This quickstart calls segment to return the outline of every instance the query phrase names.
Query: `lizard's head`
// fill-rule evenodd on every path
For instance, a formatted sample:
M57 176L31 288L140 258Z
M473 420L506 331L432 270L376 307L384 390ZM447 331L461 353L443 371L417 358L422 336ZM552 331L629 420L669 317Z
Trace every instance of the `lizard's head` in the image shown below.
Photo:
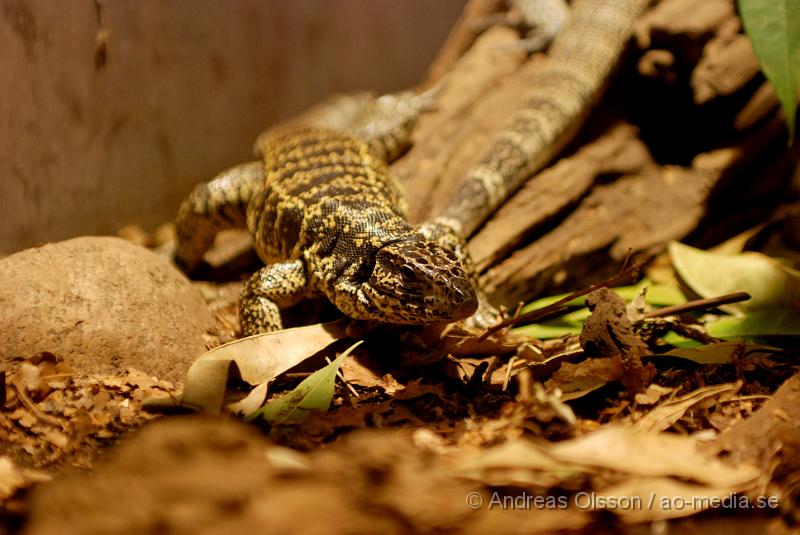
M377 252L375 266L369 280L360 287L366 298L377 311L390 322L401 324L426 324L455 321L469 317L476 311L478 302L468 274L459 258L451 251L435 243L420 238L398 241L384 246Z

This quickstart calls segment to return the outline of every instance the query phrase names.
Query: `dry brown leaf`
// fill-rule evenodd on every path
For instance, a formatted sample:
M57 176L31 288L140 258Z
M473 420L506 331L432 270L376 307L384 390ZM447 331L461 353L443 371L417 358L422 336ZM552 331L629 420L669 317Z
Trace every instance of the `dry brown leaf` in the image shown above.
M264 404L268 391L268 383L265 382L253 388L249 394L246 397L235 403L228 404L227 409L232 413L242 415L247 415L252 413Z
M5 411L0 411L0 428L4 430L3 441L4 450L20 463L24 476L28 478L28 467L48 467L61 462L84 467L97 455L98 439L114 438L125 432L129 425L136 426L155 416L142 413L137 398L159 392L168 392L172 388L169 383L151 378L135 370L129 370L120 376L104 377L76 375L69 365L53 354L35 356L22 362L6 378L7 385L11 385L5 404ZM148 386L133 386L140 383Z
M640 405L652 405L658 402L661 398L674 392L675 392L676 388L663 387L654 383L649 385L645 392L637 393L635 396L635 401Z
M596 432L571 440L553 444L548 450L549 454L560 461L598 468L603 468L640 476L662 477L673 476L700 482L710 486L730 489L743 487L754 482L761 473L754 467L746 465L729 466L710 455L702 453L697 449L697 440L686 436L662 433L658 434L646 433L629 426L608 425Z
M462 477L491 486L532 486L548 489L557 486L563 488L585 488L584 478L595 476L608 470L627 476L617 485L602 492L605 497L629 498L642 495L646 507L630 512L632 519L656 519L688 515L708 507L694 506L689 510L669 510L667 498L674 497L673 509L678 509L680 498L700 500L705 497L721 497L735 491L743 490L756 483L761 472L753 467L744 465L736 467L727 466L711 455L700 453L693 438L675 435L644 433L631 427L610 425L591 434L559 443L535 442L521 437L487 449L463 451L456 455L456 471ZM592 508L626 507L612 502L595 504ZM699 484L681 483L672 478L681 478L699 482ZM659 504L651 503L658 498Z
M585 467L560 461L547 454L546 448L526 439L516 439L485 450L465 452L461 462L457 464L457 469L462 477L478 481L490 486L527 486L531 485L547 488L559 485L585 472Z
M366 365L362 357L358 357L352 357L354 358L345 359L340 368L345 381L349 384L365 388L381 388L385 393L390 395L404 387L393 378L391 374L379 375L372 366ZM367 360L366 364L370 364Z
M180 405L216 414L221 411L227 384L229 371L232 364L236 365L242 380L254 386L266 383L278 375L317 353L346 334L344 321L329 322L258 335L231 342L210 350L195 361L188 371ZM169 401L156 399L147 401L149 406L172 405Z
M41 371L39 367L29 363L30 362L23 362L18 372L19 376L19 385L29 392L33 392L38 389L41 381Z
M635 429L648 432L657 432L666 430L682 417L687 410L696 404L708 398L724 393L736 391L741 387L741 382L703 387L678 398L664 402L649 412L634 424Z
M34 426L37 422L37 418L27 410L22 408L18 408L13 412L9 415L9 419L17 421L18 424L26 428L30 428Z
M617 380L622 376L622 368L621 361L617 358L591 358L576 364L564 362L561 366L545 384L546 388L551 391L557 388L562 392L561 401L568 401L580 398L604 386L610 382Z
M604 490L596 495L597 503L604 506L596 508L611 510L626 523L649 522L689 516L710 508L713 499L722 499L731 494L730 488L719 488L686 483L670 478L631 478L619 484Z
M129 368L126 370L127 374L123 378L125 384L135 388L144 389L152 388L156 387L171 390L174 386L168 381L160 380L134 368Z
M5 499L13 495L17 490L25 485L26 481L19 468L15 465L11 459L3 455L0 459L0 499Z

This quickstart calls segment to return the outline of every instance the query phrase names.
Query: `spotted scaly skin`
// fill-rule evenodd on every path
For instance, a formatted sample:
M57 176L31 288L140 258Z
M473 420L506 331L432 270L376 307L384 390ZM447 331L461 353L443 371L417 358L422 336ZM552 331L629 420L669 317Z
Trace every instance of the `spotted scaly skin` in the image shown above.
M247 225L254 237L257 252L268 266L259 272L245 285L241 306L241 321L244 333L248 334L281 327L278 308L296 303L301 298L320 293L351 318L399 324L425 324L452 321L470 316L477 307L475 294L463 265L454 252L428 239L406 222L401 206L401 193L383 161L374 155L367 145L354 137L330 130L304 129L272 135L263 142L265 158L265 180L247 206Z
M239 315L244 336L281 329L280 309L312 296L324 295L345 314L353 318L399 324L421 325L459 320L471 316L477 308L477 297L462 259L455 251L464 251L463 242L447 230L434 234L427 228L416 229L406 222L403 195L388 170L385 160L397 156L406 145L415 111L392 97L382 97L353 113L342 127L342 113L324 113L322 117L336 117L337 124L317 120L316 124L338 127L342 130L303 126L297 123L275 129L260 136L257 145L265 159L229 169L207 184L200 185L182 205L177 222L178 240L176 260L189 269L198 263L218 229L246 225L254 238L256 250L267 266L255 273L243 286ZM402 103L412 97L400 97Z
M471 236L499 206L531 176L549 162L571 139L600 97L632 32L634 21L650 1L646 0L575 0L571 5L570 18L555 38L522 107L511 116L509 125L497 135L477 164L468 173L448 206L434 221L450 228L465 239ZM519 0L516 4L536 6L535 0Z

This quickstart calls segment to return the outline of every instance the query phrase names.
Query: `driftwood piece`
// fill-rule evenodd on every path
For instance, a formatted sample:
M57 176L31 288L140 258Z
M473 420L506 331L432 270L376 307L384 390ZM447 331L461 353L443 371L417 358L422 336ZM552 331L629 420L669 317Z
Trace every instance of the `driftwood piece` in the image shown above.
M644 77L661 80L673 86L680 78L676 70L676 62L674 54L668 50L658 49L651 49L646 51L639 60L637 68L638 72Z
M772 84L768 82L764 82L754 93L748 102L739 112L736 116L734 122L734 127L737 132L741 132L747 130L773 112L779 105L779 101Z
M732 35L720 34L709 42L704 49L703 56L692 73L691 82L695 104L702 105L719 96L726 96L734 94L743 88L760 73L760 67L748 37L742 34L736 34Z
M703 55L707 42L721 35L732 36L739 32L740 24L735 12L733 0L706 0L700 3L693 0L665 0L644 14L637 23L634 33L639 49L645 51L639 62L638 71L644 77L661 79L672 86L682 82L694 68Z
M732 0L704 0L700 2L693 0L665 0L644 14L638 22L635 32L636 39L641 48L658 47L662 49L664 44L688 41L706 41L726 27L731 27L732 20L738 24Z
M800 519L796 504L800 494L796 481L797 475L800 470L800 425L797 418L797 408L800 404L800 374L796 374L785 382L766 403L751 416L725 431L715 440L707 445L706 449L718 454L724 452L728 453L731 462L752 464L761 468L765 474L769 474L771 480L785 483L787 495L782 496L781 509L786 515L793 515L795 521ZM780 484L772 488L781 488Z
M515 72L499 81L495 87L461 116L448 126L456 135L444 156L445 160L436 181L436 188L433 190L430 209L422 215L426 217L438 214L447 206L470 168L475 165L497 133L507 127L514 112L522 106L539 68L539 57L534 57ZM506 50L496 52L500 54L510 53Z
M509 28L493 27L481 36L465 55L456 63L444 82L435 112L422 117L414 135L414 145L407 155L392 166L392 170L405 186L410 207L410 219L416 223L430 214L435 202L443 203L450 197L442 198L442 183L453 182L447 191L452 191L478 154L478 149L487 143L490 135L499 130L522 100L525 88L521 85L532 61L519 68L526 55L514 47L504 46L518 41L518 34Z
M513 306L538 294L547 288L560 286L566 283L602 278L615 269L629 249L639 251L687 235L702 217L705 194L717 178L714 174L676 167L664 169L661 173L626 176L613 183L596 187L584 201L557 227L532 244L515 252L512 256L488 271L480 280L493 303Z
M439 53L429 68L425 80L422 85L425 88L430 88L437 84L447 73L451 71L454 65L475 40L478 33L477 29L483 20L487 19L491 14L499 9L502 0L470 0L465 7L461 16L447 38Z
M608 130L604 135L530 179L524 187L503 206L469 243L469 250L478 270L483 271L504 257L525 238L577 203L592 186L598 176L641 172L646 169L654 170L656 166L646 147L636 136L636 129L628 124L620 123Z
M470 108L479 99L492 89L499 80L516 71L525 60L525 54L518 50L509 50L508 46L519 41L519 37L516 31L502 26L497 26L486 31L469 51L460 59L440 82L434 112L422 115L414 131L415 146L419 149L432 139L439 137L442 126L449 121L459 117L463 119L464 110ZM404 160L412 160L419 155L413 149Z
M669 240L701 235L698 229L709 225L709 208L721 205L716 199L733 182L745 195L756 187L745 179L738 186L736 173L760 173L768 154L775 155L786 130L779 121L775 95L765 86L755 91L745 109L733 109L746 99L726 99L726 106L708 111L715 120L735 122L740 141L712 151L708 149L729 142L730 130L708 132L721 138L704 138L694 153L691 142L674 151L662 151L657 165L644 141L653 137L639 138L637 129L619 117L625 106L607 108L602 121L595 121L587 146L571 146L565 158L535 175L467 244L492 302L512 306L537 294L570 284L584 285L615 272L628 252L646 257L661 251ZM517 48L505 46L519 40L517 33L503 26L491 27L442 74L436 109L421 118L411 151L391 168L406 186L413 223L434 215L447 203L470 167L523 101L538 72L540 54L526 60ZM645 14L637 28L639 75L663 79L686 100L676 102L676 109L690 120L703 116L698 103L756 89L757 65L735 12L733 0L665 0ZM637 118L644 134L649 114ZM777 174L786 175L783 163ZM695 155L690 166L683 164Z
M711 194L721 183L730 181L741 168L784 139L785 129L777 119L749 135L738 144L698 156L691 167L665 166L658 172L648 172L624 177L612 183L596 186L574 211L555 228L530 245L517 251L507 259L488 271L480 280L493 303L513 306L538 294L543 290L578 280L584 283L601 278L616 269L629 252L649 256L661 250L668 241L683 238L692 232L704 218Z

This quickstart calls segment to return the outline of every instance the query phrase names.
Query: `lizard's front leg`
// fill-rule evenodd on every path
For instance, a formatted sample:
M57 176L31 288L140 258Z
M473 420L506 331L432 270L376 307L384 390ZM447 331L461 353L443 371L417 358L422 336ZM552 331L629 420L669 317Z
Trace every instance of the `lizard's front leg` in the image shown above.
M308 295L308 281L304 264L301 259L268 265L254 273L243 286L240 301L240 322L242 333L245 336L274 331L282 329L280 309L293 305Z

